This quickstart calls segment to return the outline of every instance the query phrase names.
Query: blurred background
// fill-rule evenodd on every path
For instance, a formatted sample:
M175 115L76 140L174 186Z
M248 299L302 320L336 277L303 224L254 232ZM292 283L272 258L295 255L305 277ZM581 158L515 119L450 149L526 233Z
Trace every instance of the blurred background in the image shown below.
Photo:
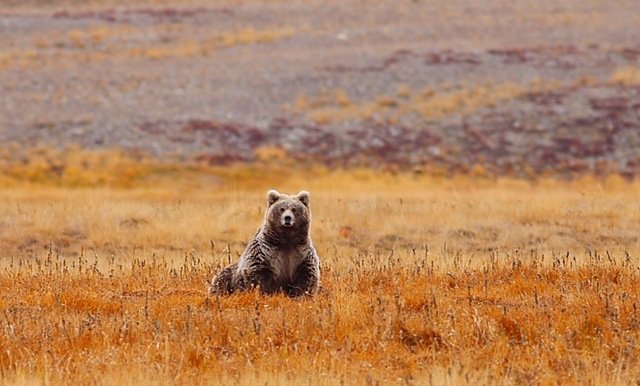
M184 0L4 1L0 8L0 182L53 181L71 184L127 184L149 172L140 165L195 165L201 168L269 162L306 167L313 165L330 169L357 167L442 175L468 174L531 179L540 176L567 178L583 175L634 177L640 173L640 6L637 0L446 1L287 1Z

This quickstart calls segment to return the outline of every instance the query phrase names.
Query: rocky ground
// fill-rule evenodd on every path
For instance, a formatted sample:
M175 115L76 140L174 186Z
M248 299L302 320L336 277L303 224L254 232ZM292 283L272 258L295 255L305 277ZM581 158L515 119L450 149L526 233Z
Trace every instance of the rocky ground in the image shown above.
M0 7L0 141L4 144L67 146L74 143L88 148L117 148L203 160L214 164L254 160L257 148L282 148L295 158L319 160L330 165L362 165L430 168L456 172L480 169L499 175L531 176L543 173L620 173L630 178L640 174L640 23L640 2L621 0L613 6L601 1L538 1L512 3L508 1L405 1L387 2L345 1L241 2L235 1L121 4L114 0L91 6L51 6L32 1L29 5Z

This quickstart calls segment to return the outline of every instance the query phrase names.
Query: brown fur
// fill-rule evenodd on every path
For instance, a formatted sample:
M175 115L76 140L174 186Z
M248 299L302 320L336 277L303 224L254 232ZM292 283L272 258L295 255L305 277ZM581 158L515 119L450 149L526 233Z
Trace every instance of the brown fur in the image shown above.
M318 289L320 276L319 258L311 241L309 230L311 218L309 193L304 191L292 196L281 194L272 189L267 195L267 209L263 224L248 245L238 261L225 268L213 278L208 292L215 294L227 294L256 287L266 294L283 292L290 296L297 296L314 293Z

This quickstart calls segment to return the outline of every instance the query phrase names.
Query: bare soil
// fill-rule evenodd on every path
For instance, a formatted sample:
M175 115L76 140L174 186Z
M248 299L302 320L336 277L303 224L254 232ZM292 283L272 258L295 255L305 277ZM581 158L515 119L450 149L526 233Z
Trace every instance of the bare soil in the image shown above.
M377 1L348 1L236 2L136 2L98 1L89 6L68 5L58 6L36 1L0 7L0 143L62 147L75 144L90 148L118 148L217 163L255 160L255 150L265 146L285 149L292 157L321 161L330 165L356 165L436 168L461 173L480 167L492 174L530 177L541 174L620 173L630 178L640 174L640 23L640 3L636 1L534 1ZM466 107L464 97L442 114L426 116L402 108L415 102L397 91L404 88L418 94L427 90L436 96L507 83L524 89L498 102ZM383 102L379 111L338 120L316 120L307 112L315 106L295 106L301 96L311 100L341 92L355 105L391 97L392 118ZM541 88L530 87L537 82L547 85Z

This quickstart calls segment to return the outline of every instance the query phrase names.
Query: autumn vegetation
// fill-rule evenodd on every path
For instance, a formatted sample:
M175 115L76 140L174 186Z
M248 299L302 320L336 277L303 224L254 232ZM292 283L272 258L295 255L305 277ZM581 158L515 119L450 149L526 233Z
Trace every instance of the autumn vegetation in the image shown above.
M640 118L640 52L636 0L619 0L613 8L603 1L406 1L402 2L239 0L5 0L0 3L0 314L0 385L346 385L640 385ZM321 289L315 296L298 299L247 292L224 297L207 295L208 280L223 267L237 259L263 219L268 188L287 193L311 191L312 238L322 261Z
M219 168L131 158L120 153L80 151L55 153L39 150L49 161L5 165L0 194L0 322L0 378L3 383L22 384L113 383L346 384L627 384L639 378L638 246L640 185L620 178L522 181L471 175L449 178L415 173L277 166L284 160ZM312 235L323 261L322 290L316 297L300 300L249 293L220 298L206 295L206 283L221 266L236 258L261 221L267 187L290 191L304 188L312 191L313 218ZM55 160L59 168L44 167Z

